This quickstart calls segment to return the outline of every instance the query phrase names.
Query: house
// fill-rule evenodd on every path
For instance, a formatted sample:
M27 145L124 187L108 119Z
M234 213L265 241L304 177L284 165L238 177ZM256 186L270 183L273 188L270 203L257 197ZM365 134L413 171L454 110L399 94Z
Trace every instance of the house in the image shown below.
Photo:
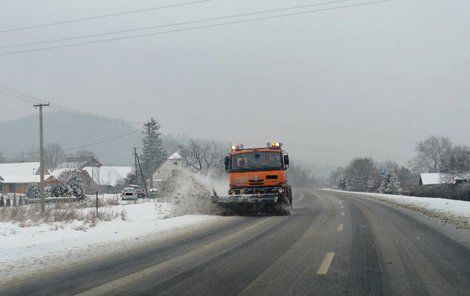
M106 166L94 167L88 166L83 168L92 178L96 184L100 185L109 186L116 186L120 181L124 179L133 171L133 167L129 166Z
M40 182L40 162L23 162L21 163L8 163L0 164L0 182L3 184L0 187L0 192L5 193L25 193L29 185ZM46 185L50 185L58 182L46 169L44 178Z
M0 177L0 182L3 184L0 187L0 192L6 194L8 193L25 194L29 185L37 183L40 183L40 175L5 175ZM58 180L51 175L45 175L44 178L46 187L58 183Z
M40 173L40 163L38 162L21 162L19 163L6 163L0 164L0 176L7 175L39 175ZM44 174L49 175L49 173L46 169Z
M421 173L420 176L419 185L425 186L448 185L455 184L459 184L470 181L470 175L468 174L455 175L451 174L439 173Z
M76 169L81 170L86 167L91 167L95 168L103 166L102 165L95 157L91 156L70 156L72 157L67 157L65 162L60 165L59 168L61 168Z
M168 188L170 184L175 185L180 181L180 176L182 176L185 170L184 160L178 152L175 152L162 164L158 170L154 173L153 178L154 181L153 188L164 191Z
M67 182L70 177L72 172L77 171L80 173L80 176L83 181L84 187L84 191L88 194L94 193L96 190L98 184L96 183L86 170L82 169L64 168L60 168L51 172L51 175L55 178L60 182Z

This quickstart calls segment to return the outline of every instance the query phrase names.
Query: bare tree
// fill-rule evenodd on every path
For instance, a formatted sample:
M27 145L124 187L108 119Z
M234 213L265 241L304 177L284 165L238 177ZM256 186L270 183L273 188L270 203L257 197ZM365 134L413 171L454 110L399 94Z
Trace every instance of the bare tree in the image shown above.
M446 160L445 165L443 169L443 172L455 174L466 173L470 172L470 147L463 145L457 145L452 148Z
M59 144L55 143L49 143L45 148L45 162L46 168L50 169L54 169L58 167L65 159L65 154L64 150Z
M345 170L345 176L348 182L348 189L354 191L368 191L368 181L372 180L377 186L378 176L378 171L374 162L372 158L354 158L348 165Z
M188 165L194 169L199 172L205 173L212 169L222 168L224 164L223 163L223 158L227 151L226 150L225 145L217 141L205 140L190 139L187 145L184 145L181 150L181 154L183 158Z
M89 150L83 149L81 149L75 152L70 154L70 156L81 157L87 157L91 156L95 158L96 158L96 154L93 152Z
M411 165L414 171L424 173L440 173L444 172L448 165L447 163L453 148L453 144L449 138L445 137L430 136L426 139L422 141L417 143L416 148L417 154L415 158L411 161Z

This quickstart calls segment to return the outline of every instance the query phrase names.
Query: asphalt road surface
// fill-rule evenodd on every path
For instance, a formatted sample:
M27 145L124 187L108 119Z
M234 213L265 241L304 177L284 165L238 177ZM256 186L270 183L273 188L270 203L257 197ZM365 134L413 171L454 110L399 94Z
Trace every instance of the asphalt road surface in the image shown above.
M292 216L260 217L241 217L203 227L193 232L158 244L145 246L130 251L124 255L112 257L63 270L29 278L0 288L0 295L209 295L470 295L470 236L468 231L455 231L455 227L445 226L420 214L354 195L327 191L297 190L294 200L294 208Z

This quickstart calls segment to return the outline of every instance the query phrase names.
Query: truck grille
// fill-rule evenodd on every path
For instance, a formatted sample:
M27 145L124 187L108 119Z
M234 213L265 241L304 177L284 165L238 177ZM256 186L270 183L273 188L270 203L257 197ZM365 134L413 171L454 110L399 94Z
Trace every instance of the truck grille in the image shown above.
M260 186L264 184L263 181L264 180L257 181L249 180L249 185Z

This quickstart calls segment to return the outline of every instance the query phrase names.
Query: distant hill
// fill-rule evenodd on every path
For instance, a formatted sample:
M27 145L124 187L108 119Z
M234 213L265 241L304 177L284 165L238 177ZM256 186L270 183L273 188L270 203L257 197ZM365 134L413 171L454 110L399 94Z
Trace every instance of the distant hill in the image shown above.
M46 112L44 115L45 143L58 143L65 149L97 142L115 137L134 131L137 127L123 121L65 112ZM6 157L12 157L11 153L26 152L33 150L37 151L39 138L38 117L35 113L16 120L10 121L0 121L0 150ZM140 132L132 134L106 143L83 148L94 152L103 164L127 165L133 163L133 158L130 154L133 147L140 147ZM73 150L67 150L67 152L73 152Z

